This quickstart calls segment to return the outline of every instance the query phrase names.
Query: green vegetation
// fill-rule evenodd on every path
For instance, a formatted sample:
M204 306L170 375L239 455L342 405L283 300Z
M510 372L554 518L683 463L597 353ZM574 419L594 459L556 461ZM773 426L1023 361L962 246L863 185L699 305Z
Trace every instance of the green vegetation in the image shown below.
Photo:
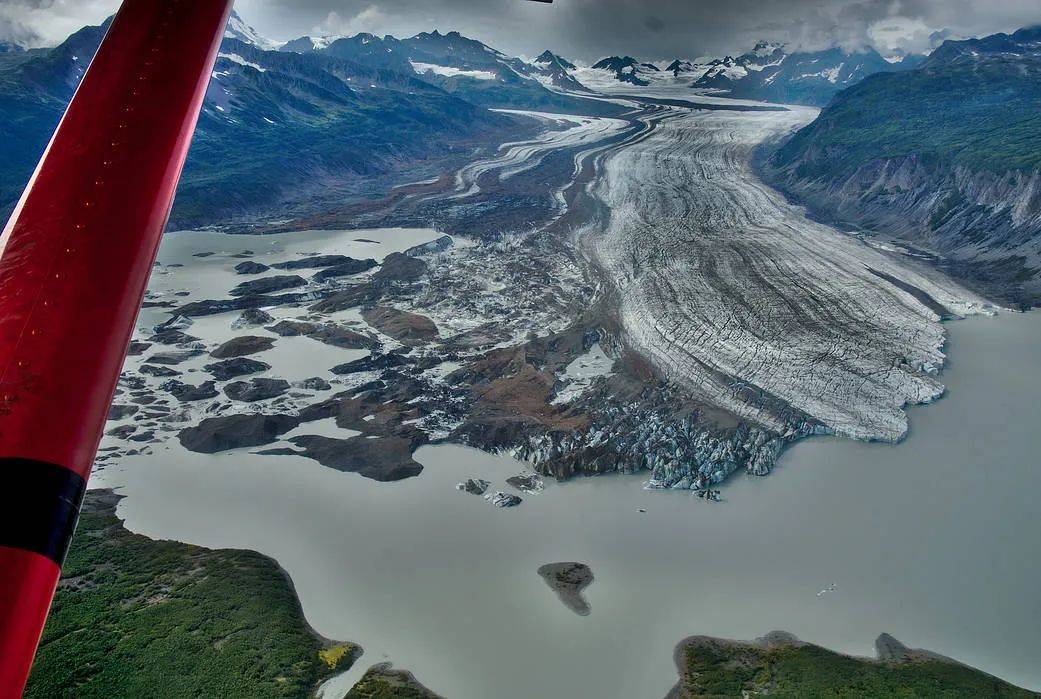
M302 697L311 695L319 682L334 671L344 671L358 654L357 646L343 645L328 649L307 627L290 581L272 560L252 551L212 550L175 542L154 540L129 532L115 516L116 495L92 490L87 499L25 696L31 699L149 697Z
M962 165L974 171L1003 172L1041 167L1041 91L1041 83L1033 72L1010 63L992 62L982 66L957 65L873 75L838 95L816 121L796 134L777 154L774 163L782 167L797 163L796 176L808 179L824 177L844 179L866 163L881 159L917 156L925 164Z
M319 657L331 671L338 668L340 663L346 659L353 663L358 649L352 644L341 644L319 651Z
M761 694L780 699L899 698L1035 697L1040 695L1020 689L979 671L944 659L913 651L902 661L876 661L843 655L810 644L761 645L697 638L686 641L679 656L681 679L670 697L687 699L717 697L738 697Z
M392 669L389 664L383 663L371 667L347 695L344 699L439 699L438 695L423 687L408 671Z

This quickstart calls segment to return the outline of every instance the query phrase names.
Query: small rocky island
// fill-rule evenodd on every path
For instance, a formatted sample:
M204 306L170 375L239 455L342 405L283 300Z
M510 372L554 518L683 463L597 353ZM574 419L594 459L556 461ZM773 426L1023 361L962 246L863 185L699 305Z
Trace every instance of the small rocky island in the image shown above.
M561 562L543 565L538 569L538 573L566 606L577 614L583 616L589 616L591 609L581 592L592 583L594 579L591 569L585 564L573 562Z

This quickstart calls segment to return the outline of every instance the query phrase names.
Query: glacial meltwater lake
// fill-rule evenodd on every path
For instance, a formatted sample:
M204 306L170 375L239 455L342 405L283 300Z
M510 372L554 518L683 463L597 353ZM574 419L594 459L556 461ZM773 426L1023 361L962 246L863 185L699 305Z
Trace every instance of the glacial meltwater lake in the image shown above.
M211 456L186 452L172 439L149 456L132 457L107 467L94 484L115 487L126 496L118 509L130 529L155 538L257 550L274 558L292 575L308 621L326 637L359 642L367 651L356 667L329 685L329 690L347 688L372 663L390 660L448 699L523 699L558 696L637 699L663 697L676 679L672 655L675 644L692 633L751 639L777 628L840 651L871 655L874 637L885 631L909 645L935 650L1029 688L1041 689L1041 407L1041 313L975 318L949 323L948 395L933 405L912 409L908 440L895 446L817 437L794 446L766 479L736 474L723 488L724 503L703 502L684 492L644 492L641 476L605 476L552 484L508 511L454 488L469 476L487 479L498 490L523 464L454 445L425 446L416 457L426 468L418 478L381 484L301 458L256 456L245 450ZM536 573L540 564L574 560L590 565L596 581L585 591L593 612L585 618L568 611Z

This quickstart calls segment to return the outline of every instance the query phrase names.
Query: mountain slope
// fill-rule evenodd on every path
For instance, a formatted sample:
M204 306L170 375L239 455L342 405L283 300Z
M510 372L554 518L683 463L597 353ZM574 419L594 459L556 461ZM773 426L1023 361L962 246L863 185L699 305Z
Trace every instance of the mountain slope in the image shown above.
M373 68L317 54L300 54L263 51L235 40L225 39L180 188L177 217L188 222L203 221L214 212L248 211L278 205L293 211L314 210L329 202L381 188L423 161L436 163L467 143L497 138L497 131L517 128L509 119L452 96L412 76L384 68Z
M455 32L442 33L435 31L421 33L406 39L366 34L323 40L307 37L288 42L281 50L322 54L372 67L380 67L414 75L420 79L462 99L487 108L507 108L607 116L623 112L618 106L563 94L562 90L584 92L585 88L569 74L574 65L551 54L553 61L547 58L545 53L532 63L508 56L493 48Z
M447 159L457 159L480 144L493 145L528 131L513 118L489 111L419 78L412 67L367 65L319 52L304 54L263 50L272 44L240 23L229 23L229 34L250 39L224 38L173 212L172 226L192 226L241 217L293 214L319 209L330 200L341 204L344 197L379 193L403 178L440 173ZM8 216L105 32L103 27L86 27L54 49L0 54L0 208L0 217Z
M699 66L695 63L691 61L677 58L672 61L665 69L665 71L672 73L674 77L679 77L680 74L687 73L696 73L703 74L703 71L699 71Z
M22 191L28 179L107 28L107 24L81 29L56 48L0 53L0 164L0 220L5 220Z
M1041 300L1041 136L1041 27L974 40L945 42L917 71L873 76L837 96L812 124L799 132L771 158L767 176L788 192L828 215L895 235L944 257L940 264L997 298L1013 304L1037 305Z
M586 92L587 90L574 76L571 72L577 70L577 66L566 59L547 50L546 50L530 64L522 69L527 75L535 77L545 84L549 84L556 88L576 92Z

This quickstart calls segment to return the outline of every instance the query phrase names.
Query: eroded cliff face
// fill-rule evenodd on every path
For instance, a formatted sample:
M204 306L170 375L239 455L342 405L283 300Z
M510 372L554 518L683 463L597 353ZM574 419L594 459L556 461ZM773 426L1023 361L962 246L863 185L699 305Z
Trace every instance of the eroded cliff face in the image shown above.
M909 243L946 271L991 298L1015 307L1033 307L1041 302L1041 171L1035 170L998 173L936 163L917 156L882 158L860 166L850 176L834 178L824 173L806 177L805 172L821 173L829 162L842 162L843 154L834 149L808 150L797 160L781 164L775 159L768 160L761 170L769 182L822 217Z

